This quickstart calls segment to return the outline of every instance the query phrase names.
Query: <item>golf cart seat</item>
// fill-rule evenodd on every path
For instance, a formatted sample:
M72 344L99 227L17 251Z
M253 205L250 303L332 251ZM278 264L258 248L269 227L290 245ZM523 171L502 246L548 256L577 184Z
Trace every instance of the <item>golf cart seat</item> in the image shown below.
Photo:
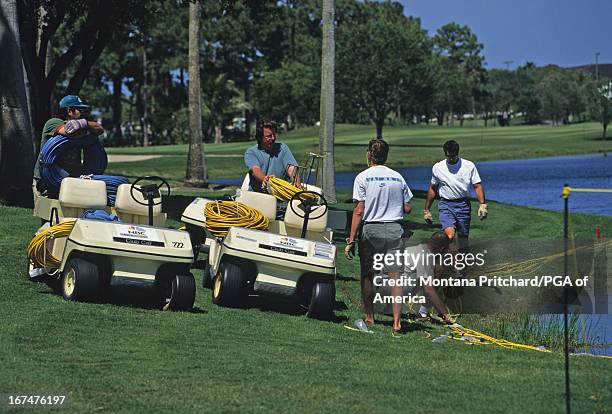
M330 241L332 236L331 230L327 228L328 212L326 211L322 216L318 217L321 213L321 209L325 209L325 206L317 206L312 209L310 215L315 219L309 219L305 238L309 240L320 241ZM304 223L304 218L298 216L293 210L301 211L300 206L301 202L298 200L292 200L293 209L288 205L283 222L281 222L277 229L278 233L294 237L301 237L302 228Z
M271 222L276 220L277 206L277 201L274 196L267 194L244 190L241 190L236 200L237 201L247 205L259 211Z
M67 177L61 181L60 191L58 199L60 208L58 212L60 218L80 218L85 210L106 210L107 201L106 182L97 180Z
M147 201L139 190L139 186L135 187L130 195L131 184L121 184L118 188L115 203L115 209L117 216L125 223L148 225L148 210ZM156 198L154 202L159 204L153 206L153 222L154 226L164 226L166 221L166 214L162 213L161 198ZM139 201L144 204L140 204L133 199L131 194Z

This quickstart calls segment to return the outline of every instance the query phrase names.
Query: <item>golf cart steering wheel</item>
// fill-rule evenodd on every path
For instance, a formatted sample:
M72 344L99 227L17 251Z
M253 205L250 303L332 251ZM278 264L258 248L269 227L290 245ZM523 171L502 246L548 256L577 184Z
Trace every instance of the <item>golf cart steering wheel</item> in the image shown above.
M316 192L312 191L301 191L294 194L289 201L289 206L294 214L302 219L306 218L306 212L303 206L307 206L311 209L315 207L323 206L322 212L316 216L312 216L308 213L308 220L315 220L321 217L326 213L328 209L328 205L326 199L320 194ZM300 205L299 212L294 208L293 201L295 200L300 200Z
M154 199L159 198L159 202L153 202L152 204L153 206L158 205L162 203L160 190L164 185L167 190L164 196L166 197L170 196L171 191L168 182L164 179L158 176L144 176L138 178L131 184L130 191L130 195L133 200L140 205L149 206L149 203L144 202L144 203L137 199L134 194L134 190L139 191L145 199L148 199L148 196L153 196L151 200ZM145 180L150 181L158 181L160 184L153 184L142 186L138 188L136 186L138 183Z

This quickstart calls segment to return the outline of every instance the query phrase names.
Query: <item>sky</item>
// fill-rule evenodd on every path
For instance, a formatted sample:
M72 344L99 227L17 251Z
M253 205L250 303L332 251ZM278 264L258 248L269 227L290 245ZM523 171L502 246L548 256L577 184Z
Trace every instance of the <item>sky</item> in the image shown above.
M452 21L462 25L468 25L477 36L480 43L484 44L484 54L487 68L515 68L529 61L539 66L554 64L565 67L577 66L595 63L595 54L599 52L599 63L612 63L612 0L413 0L399 0L404 6L404 14L421 18L421 24L432 36L438 28ZM514 61L507 65L504 61Z

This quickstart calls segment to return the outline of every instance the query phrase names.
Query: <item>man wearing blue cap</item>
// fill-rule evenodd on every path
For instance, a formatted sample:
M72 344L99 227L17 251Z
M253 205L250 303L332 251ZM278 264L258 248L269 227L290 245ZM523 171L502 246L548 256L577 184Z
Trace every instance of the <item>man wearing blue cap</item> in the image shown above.
M49 138L58 134L63 135L71 139L78 139L88 134L101 135L104 131L103 127L98 123L94 121L87 121L86 115L90 107L83 102L79 96L75 95L68 95L60 100L59 105L60 111L56 116L48 120L43 127L40 148L42 148ZM63 152L58 158L58 165L67 172L71 176L79 176L81 168L81 149L71 149ZM42 154L39 154L34 170L35 188L38 192L42 193L46 190L41 179L40 167Z

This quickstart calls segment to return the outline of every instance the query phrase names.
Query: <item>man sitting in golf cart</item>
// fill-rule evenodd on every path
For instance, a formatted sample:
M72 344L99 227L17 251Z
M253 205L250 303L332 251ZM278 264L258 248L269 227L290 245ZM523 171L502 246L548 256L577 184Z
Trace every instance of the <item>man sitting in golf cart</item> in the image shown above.
M257 122L256 133L257 144L247 149L244 156L245 163L248 169L250 183L249 190L259 192L266 192L267 180L271 177L276 177L281 178L287 181L299 180L297 173L297 166L298 164L289 148L286 144L276 142L276 123L268 120L261 120Z
M98 136L104 132L103 128L98 122L87 120L87 116L90 106L85 104L78 95L67 95L59 101L59 111L56 116L48 120L44 125L40 145L41 150L38 156L34 171L34 181L33 185L34 195L46 193L47 189L45 182L41 179L42 175L41 171L43 155L42 148L49 139L57 134L65 136L71 139L79 139L86 135L91 134ZM70 176L77 177L81 174L81 154L82 150L79 148L71 148L62 152L58 158L57 165Z

